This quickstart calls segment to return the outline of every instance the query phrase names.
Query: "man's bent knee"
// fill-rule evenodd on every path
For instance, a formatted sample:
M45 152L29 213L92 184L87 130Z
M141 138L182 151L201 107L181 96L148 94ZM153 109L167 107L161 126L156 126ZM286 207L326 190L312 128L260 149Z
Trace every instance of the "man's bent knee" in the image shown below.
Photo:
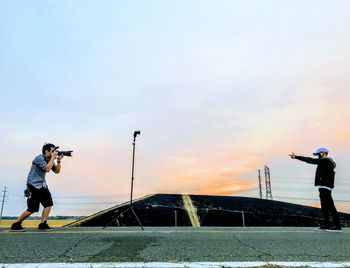
M39 211L39 208L29 208L28 207L27 212L31 214L35 213Z

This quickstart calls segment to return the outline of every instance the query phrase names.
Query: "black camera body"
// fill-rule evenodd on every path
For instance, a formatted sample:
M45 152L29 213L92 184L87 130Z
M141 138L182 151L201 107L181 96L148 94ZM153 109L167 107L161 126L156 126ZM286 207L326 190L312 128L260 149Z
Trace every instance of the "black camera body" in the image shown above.
M27 187L24 191L24 195L26 198L30 198L32 194Z
M59 148L59 146L56 146L54 149L54 151L58 151L57 152L59 156L61 155L69 157L72 157L72 152L73 152L72 150L68 151L60 151L56 150Z
M62 156L72 157L72 152L74 151L58 151L58 155L64 155Z
M136 136L139 135L141 134L141 131L134 131L134 138L138 137Z

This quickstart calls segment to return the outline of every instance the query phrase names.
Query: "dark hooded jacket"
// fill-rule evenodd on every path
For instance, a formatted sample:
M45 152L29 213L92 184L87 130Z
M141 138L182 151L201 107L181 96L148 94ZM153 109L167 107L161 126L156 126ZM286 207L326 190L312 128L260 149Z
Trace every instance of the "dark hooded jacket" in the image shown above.
M314 181L315 186L325 186L334 189L335 172L334 170L336 166L336 164L332 158L326 157L328 158L319 159L307 157L299 156L294 157L299 160L310 164L314 164L317 165L315 177L315 183Z

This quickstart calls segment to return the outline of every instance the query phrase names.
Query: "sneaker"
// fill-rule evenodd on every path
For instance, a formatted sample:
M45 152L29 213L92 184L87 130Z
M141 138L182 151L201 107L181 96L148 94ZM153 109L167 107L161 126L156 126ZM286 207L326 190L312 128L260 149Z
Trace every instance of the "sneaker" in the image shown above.
M330 227L327 227L322 225L322 226L319 227L314 230L318 231L326 231L330 229Z
M342 228L339 226L333 226L331 227L325 231L329 232L342 232Z
M39 224L38 229L38 230L43 231L53 231L53 229L49 227L49 226L46 221L44 222Z
M22 227L21 222L17 222L13 223L10 229L10 231L15 232L22 232L26 231L26 229Z

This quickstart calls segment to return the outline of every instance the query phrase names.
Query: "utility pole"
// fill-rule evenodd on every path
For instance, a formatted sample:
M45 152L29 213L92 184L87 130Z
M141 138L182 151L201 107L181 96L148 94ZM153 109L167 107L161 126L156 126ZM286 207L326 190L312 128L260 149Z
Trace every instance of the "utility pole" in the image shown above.
M266 199L269 199L273 200L271 189L270 171L269 167L265 166L265 176L266 192Z
M2 219L3 209L5 201L6 193L7 193L6 186L5 187L5 188L3 192L3 195L1 208L0 217L0 222Z
M262 199L262 192L261 177L261 172L259 168L258 172L259 184L259 189L260 199Z

